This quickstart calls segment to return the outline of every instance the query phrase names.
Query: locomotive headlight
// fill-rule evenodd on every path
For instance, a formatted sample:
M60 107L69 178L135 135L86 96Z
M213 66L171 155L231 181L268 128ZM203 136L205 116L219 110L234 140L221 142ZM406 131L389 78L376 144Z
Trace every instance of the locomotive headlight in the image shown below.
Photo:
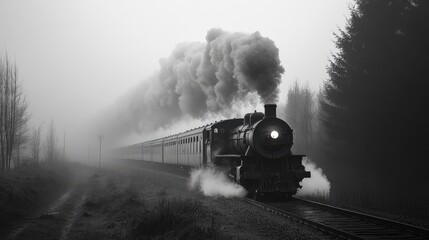
M279 133L275 130L274 129L271 133L271 136L273 139L277 139L279 135Z

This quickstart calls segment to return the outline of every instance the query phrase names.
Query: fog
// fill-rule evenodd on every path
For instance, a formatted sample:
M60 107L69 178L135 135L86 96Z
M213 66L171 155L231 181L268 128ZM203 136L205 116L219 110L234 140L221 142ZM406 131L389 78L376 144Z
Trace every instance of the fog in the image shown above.
M137 88L148 83L160 70L160 59L167 59L174 50L181 46L197 42L205 43L208 30L215 28L231 33L253 34L257 32L275 43L284 72L279 82L278 103L284 103L289 84L295 79L308 83L314 89L318 89L326 75L326 62L332 52L336 51L333 41L333 33L343 26L349 13L347 1L274 1L270 2L228 1L218 1L214 4L190 1L164 1L147 3L138 1L26 1L10 1L0 0L0 54L7 54L17 66L19 76L29 103L30 127L42 127L42 136L46 136L47 123L52 119L56 127L58 145L62 147L65 138L65 151L69 158L86 161L88 152L96 154L98 145L98 135L104 135L103 141L107 143L114 137L93 127L103 123L103 114ZM188 128L222 117L217 115L209 116L204 119L193 119L197 113L185 108L185 115L178 124L151 129L151 133L135 132L129 134L128 142ZM250 106L229 106L242 111L263 108L256 102Z

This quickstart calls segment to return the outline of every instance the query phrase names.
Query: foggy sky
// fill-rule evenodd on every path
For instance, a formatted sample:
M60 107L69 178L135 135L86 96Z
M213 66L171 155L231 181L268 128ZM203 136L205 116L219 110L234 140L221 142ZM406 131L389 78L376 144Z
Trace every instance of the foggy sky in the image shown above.
M38 1L10 0L0 0L0 53L8 52L9 57L15 61L28 99L30 103L31 125L37 126L53 118L59 133L66 132L70 145L82 137L80 130L124 95L153 75L160 67L160 59L168 57L179 43L204 42L208 29L219 28L229 32L259 33L275 42L279 50L280 61L285 69L280 86L279 101L284 103L288 85L296 79L308 83L314 89L318 89L322 81L327 78L326 69L327 62L331 52L335 52L333 32L337 32L338 27L343 28L348 14L348 1L218 1L214 2L192 1L106 1L102 0L90 1L85 0L69 1L45 0ZM95 140L97 136L84 136Z

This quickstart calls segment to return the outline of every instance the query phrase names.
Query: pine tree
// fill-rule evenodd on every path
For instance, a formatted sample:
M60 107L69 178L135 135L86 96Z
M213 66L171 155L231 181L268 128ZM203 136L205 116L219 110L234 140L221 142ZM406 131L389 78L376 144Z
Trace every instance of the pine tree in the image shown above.
M401 196L400 192L412 193L417 195L421 194L416 185L426 182L421 177L425 171L429 170L424 148L427 142L428 107L424 106L429 102L427 91L428 81L428 66L429 1L371 0L359 0L351 10L351 16L345 29L336 36L336 44L340 52L334 56L328 67L329 78L325 83L320 104L323 127L330 140L324 143L329 163L326 167L336 189L352 188L386 196Z

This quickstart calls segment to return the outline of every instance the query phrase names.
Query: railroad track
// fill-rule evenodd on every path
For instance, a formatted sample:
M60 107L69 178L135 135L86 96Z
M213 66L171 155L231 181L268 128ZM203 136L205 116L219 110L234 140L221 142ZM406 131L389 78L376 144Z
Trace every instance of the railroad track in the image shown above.
M283 202L264 203L249 199L245 199L245 201L281 216L302 222L323 231L329 232L338 236L350 239L429 239L429 230L424 228L365 214L360 213L315 202L298 198L293 198L289 201Z
M288 201L264 203L247 198L244 198L244 201L281 216L298 221L316 228L322 231L328 232L338 236L350 239L429 239L429 230L424 228L391 220L353 211L324 204L295 197ZM161 170L152 170L139 167L131 167L142 170L160 173L184 179L189 178L182 172L179 174L175 172L168 173Z

